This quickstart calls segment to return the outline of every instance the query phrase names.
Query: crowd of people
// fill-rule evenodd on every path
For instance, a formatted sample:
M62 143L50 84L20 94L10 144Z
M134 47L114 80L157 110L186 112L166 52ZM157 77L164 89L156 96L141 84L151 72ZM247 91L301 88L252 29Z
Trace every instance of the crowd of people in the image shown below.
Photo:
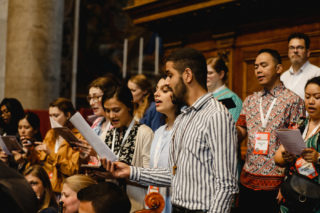
M320 69L308 61L310 54L310 38L302 33L292 33L288 39L288 56L292 64L289 70L284 71L279 53L273 49L262 49L257 52L254 64L254 73L259 84L263 88L242 100L226 86L228 79L228 60L222 55L206 59L200 51L190 48L182 48L173 52L166 58L164 74L155 85L143 74L133 76L125 83L109 75L97 78L89 85L87 99L93 113L88 119L94 132L119 160L113 161L100 156L69 120L76 111L70 99L60 97L50 103L48 110L51 119L74 134L78 141L68 141L53 128L49 130L43 138L40 133L40 119L34 112L24 112L21 102L14 98L5 98L0 104L0 133L2 137L15 136L22 149L8 150L2 148L0 152L0 171L9 174L0 176L0 196L6 196L6 204L1 205L18 212L65 213L135 212L146 208L145 197L156 194L163 198L160 211L164 213L231 212L320 213ZM279 138L277 132L281 129L301 133L301 143L305 146L297 153L292 153ZM14 197L15 193L9 193L15 181L6 181L10 174L29 195L31 202L22 202L26 197ZM239 158L240 142L246 141L247 150L245 159ZM291 148L300 145L295 141L290 141ZM35 203L36 207L29 207Z

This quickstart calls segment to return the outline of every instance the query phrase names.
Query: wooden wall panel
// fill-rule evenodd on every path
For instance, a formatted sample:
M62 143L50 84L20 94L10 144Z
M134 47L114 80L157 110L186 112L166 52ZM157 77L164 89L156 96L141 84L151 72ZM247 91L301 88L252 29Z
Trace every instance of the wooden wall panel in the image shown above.
M235 51L233 61L233 67L234 77L232 80L233 90L243 99L254 92L262 88L260 88L254 75L254 68L253 64L258 51L263 48L270 48L278 50L282 58L282 62L284 67L284 71L290 67L290 62L287 56L288 45L287 38L292 32L303 32L310 36L311 42L310 48L311 52L310 62L316 65L320 66L320 23L313 23L292 27L286 27L245 34L237 36L235 44Z

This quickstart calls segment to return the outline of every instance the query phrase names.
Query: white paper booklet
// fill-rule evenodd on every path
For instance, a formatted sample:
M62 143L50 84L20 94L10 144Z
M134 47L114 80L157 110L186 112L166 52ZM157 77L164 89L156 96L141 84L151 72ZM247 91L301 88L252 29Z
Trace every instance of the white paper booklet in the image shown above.
M303 139L299 129L277 129L276 132L279 138L282 145L284 146L285 150L292 154L296 155L300 155L302 151L306 148L306 145Z
M80 132L101 158L105 158L113 162L117 161L117 157L92 129L78 111L69 120Z

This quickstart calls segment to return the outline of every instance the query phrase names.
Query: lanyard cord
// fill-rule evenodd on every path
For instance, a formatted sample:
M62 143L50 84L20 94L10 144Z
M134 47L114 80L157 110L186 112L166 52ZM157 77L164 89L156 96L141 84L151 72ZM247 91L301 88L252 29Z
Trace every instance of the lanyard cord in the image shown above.
M266 117L264 117L262 106L262 96L260 99L260 114L262 126L263 129L265 129L267 125L268 120L270 116L272 109L274 106L276 102L277 98L274 98L267 112Z
M120 145L121 148L122 144L123 145L127 138L135 122L135 121L133 118L124 136ZM112 143L111 151L114 152L115 141L116 133L116 127L113 132L113 136ZM120 147L119 149L117 156L119 157L120 151Z

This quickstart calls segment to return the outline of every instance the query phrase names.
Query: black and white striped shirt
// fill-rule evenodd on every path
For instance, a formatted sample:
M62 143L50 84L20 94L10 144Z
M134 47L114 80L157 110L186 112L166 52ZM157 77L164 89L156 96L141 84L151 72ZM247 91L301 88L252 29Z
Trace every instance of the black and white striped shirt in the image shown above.
M172 204L178 205L191 210L206 210L209 212L230 212L233 195L238 192L237 175L237 135L235 125L232 117L224 106L212 97L212 94L208 93L200 98L191 106L182 111L176 120L173 129L173 143L171 144L169 156L169 167L177 166L176 174L174 176L171 169L150 169L134 167L130 167L130 179L141 183L162 186L172 186L172 195L171 200Z

